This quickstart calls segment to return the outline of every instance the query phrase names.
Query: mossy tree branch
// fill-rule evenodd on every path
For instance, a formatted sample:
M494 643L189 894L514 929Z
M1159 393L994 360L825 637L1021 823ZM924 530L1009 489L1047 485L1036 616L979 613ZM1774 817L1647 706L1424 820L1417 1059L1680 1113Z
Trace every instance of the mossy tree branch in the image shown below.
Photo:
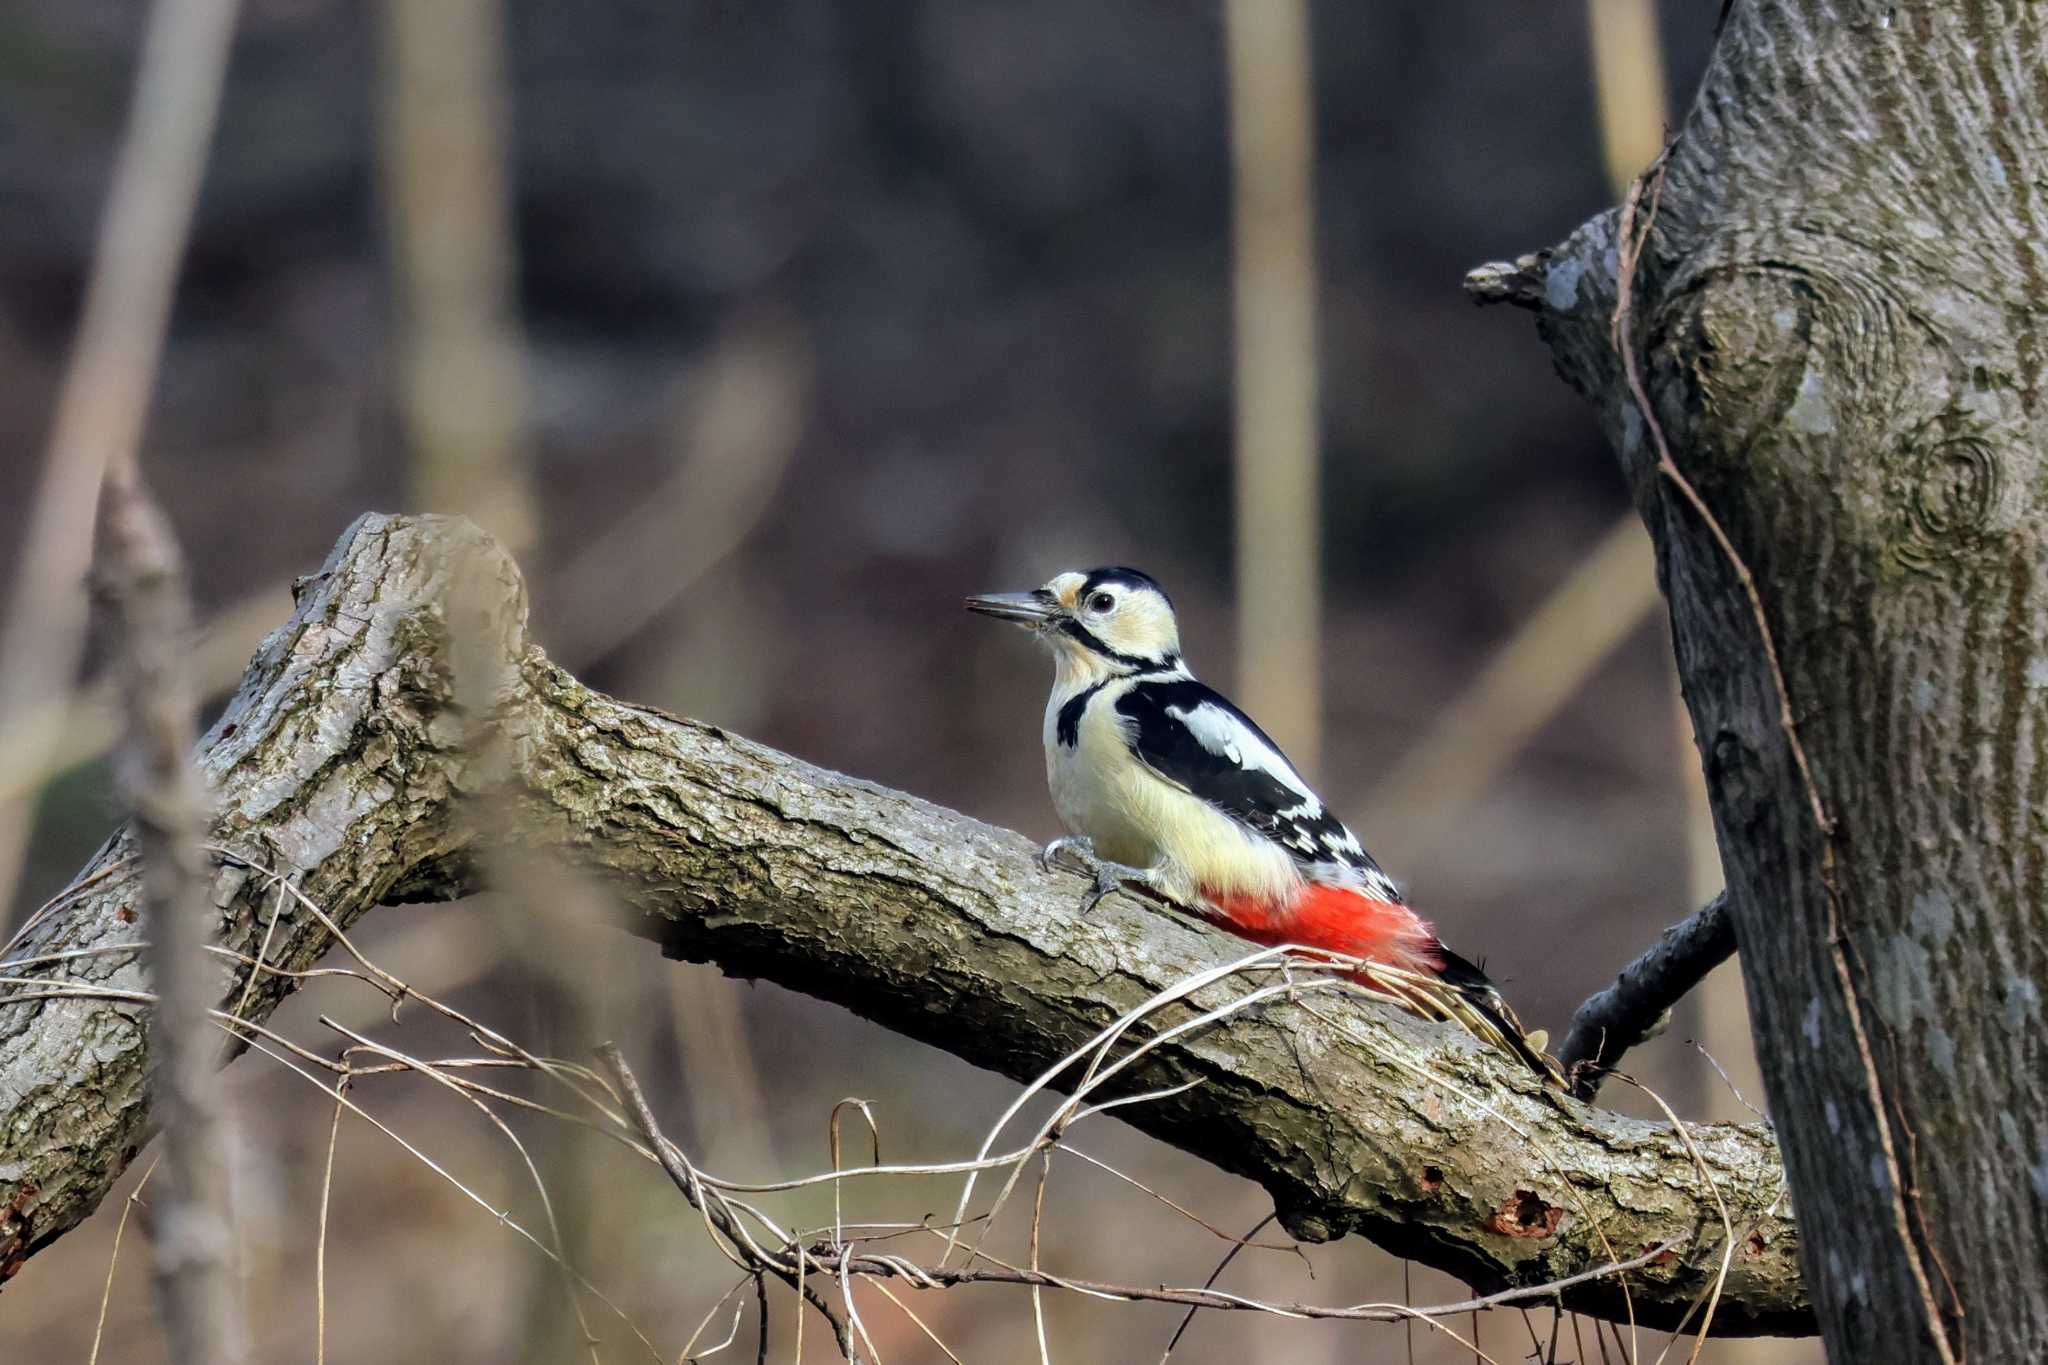
M301 590L293 619L264 643L234 701L203 741L201 764L217 805L217 842L287 872L344 927L384 901L457 897L476 889L479 845L466 813L513 811L519 838L602 878L624 909L626 926L672 955L779 982L1012 1077L1033 1076L1166 986L1244 954L1244 945L1194 922L1116 897L1082 921L1073 879L1041 871L1025 839L894 791L822 770L707 726L606 698L553 665L526 639L523 585L513 564L483 535L459 520L363 518ZM1487 1289L1552 1280L1684 1235L1684 1252L1629 1279L1639 1321L1673 1323L1708 1282L1723 1236L1711 1198L1673 1129L1564 1100L1451 1027L1419 1022L1380 1002L1318 997L1314 1013L1284 1001L1188 1036L1133 1072L1133 1090L1202 1081L1183 1093L1118 1111L1142 1130L1264 1186L1294 1233L1319 1240L1354 1231ZM47 998L0 1009L0 1169L0 1259L17 1263L89 1214L149 1132L141 1008L115 999ZM1713 1125L1692 1130L1741 1236L1716 1331L1801 1331L1809 1325L1772 1135L1758 1126ZM129 834L116 835L14 953L17 960L142 937ZM263 880L229 861L212 884L222 943L253 954L270 908ZM10 970L52 987L146 989L145 964L132 954L99 953ZM456 714L450 636L496 661L488 723ZM280 967L306 967L329 946L318 921L286 905L269 952ZM1580 1285L1565 1301L1597 1315L1625 1311L1615 1284ZM247 1012L267 1015L292 982L264 977ZM222 970L221 997L240 996L240 975Z

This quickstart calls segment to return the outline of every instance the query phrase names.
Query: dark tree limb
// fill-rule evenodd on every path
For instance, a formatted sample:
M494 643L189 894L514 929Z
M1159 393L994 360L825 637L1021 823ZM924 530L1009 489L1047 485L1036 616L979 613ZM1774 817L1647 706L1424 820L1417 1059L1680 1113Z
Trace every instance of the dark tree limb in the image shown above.
M1578 1008L1558 1056L1576 1096L1590 1101L1623 1054L1656 1034L1669 1010L1737 949L1724 891L1688 918L1664 930L1653 945L1621 971L1615 982L1586 999Z
M1245 954L1242 942L1122 896L1079 920L1075 878L1042 871L1023 837L696 724L591 692L526 641L523 585L508 558L466 522L367 517L346 534L322 572L303 582L293 620L266 641L235 699L201 745L201 769L215 792L217 842L286 873L344 929L379 902L464 896L493 862L477 828L550 851L611 887L629 927L669 953L836 1001L886 1026L1013 1077L1033 1076L1163 989ZM1118 1112L1140 1129L1264 1186L1295 1235L1320 1240L1355 1231L1488 1290L1558 1280L1683 1236L1683 1251L1628 1278L1636 1318L1673 1324L1710 1282L1724 1239L1713 1200L1672 1128L1569 1101L1455 1029L1410 1018L1382 1002L1318 996L1312 1009L1279 1000L1159 1048L1129 1074L1132 1090L1201 1084ZM45 998L11 1006L0 990L0 1208L18 1204L15 1224L0 1223L0 1261L30 1255L91 1212L150 1129L140 1008L117 999ZM1756 1124L1691 1129L1741 1239L1713 1327L1720 1332L1800 1332L1808 1323L1772 1135ZM19 975L47 988L147 989L146 964L108 948L139 939L129 833L119 833L14 952ZM461 639L496 658L482 748L464 745L477 717L458 714L448 656L450 584L496 584L485 618L462 622ZM264 879L230 861L212 882L223 943L252 954L263 929ZM307 967L329 944L317 920L289 910L279 918L269 959L285 969ZM1607 1317L1627 1311L1612 1279L1569 1288L1566 1305ZM248 1008L260 1020L293 983L266 976ZM41 954L82 948L95 954L35 962Z

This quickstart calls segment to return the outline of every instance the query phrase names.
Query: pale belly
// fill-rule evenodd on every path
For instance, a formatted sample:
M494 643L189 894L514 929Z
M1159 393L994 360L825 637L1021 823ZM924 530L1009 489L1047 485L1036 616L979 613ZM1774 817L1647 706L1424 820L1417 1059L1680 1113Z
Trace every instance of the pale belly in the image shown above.
M1248 896L1285 903L1299 885L1299 873L1285 849L1255 834L1127 755L1122 735L1105 705L1091 705L1082 717L1076 746L1055 743L1054 712L1048 711L1046 754L1049 786L1056 810L1067 829L1091 840L1099 858L1154 870L1161 874L1165 890L1191 902L1209 896ZM1107 761L1094 761L1098 754L1111 755Z
M1091 840L1098 857L1136 867L1149 867L1161 860L1162 851L1149 829L1137 820L1128 781L1120 781L1100 765L1083 762L1075 748L1055 745L1048 748L1048 783L1055 808L1066 829Z

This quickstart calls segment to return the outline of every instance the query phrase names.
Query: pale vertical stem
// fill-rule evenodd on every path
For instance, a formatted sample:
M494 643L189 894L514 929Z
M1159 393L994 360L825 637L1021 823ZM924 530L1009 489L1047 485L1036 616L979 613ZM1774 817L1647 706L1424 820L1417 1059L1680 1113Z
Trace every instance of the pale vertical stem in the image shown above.
M1659 602L1651 544L1638 518L1631 512L1620 518L1460 692L1442 707L1427 732L1380 775L1365 801L1362 828L1374 830L1373 839L1413 860L1461 829L1460 816L1584 684L1586 677L1646 618Z
M1320 540L1314 238L1312 77L1307 0L1225 0L1233 187L1235 366L1235 501L1240 700L1305 768L1313 768L1320 745Z
M1588 26L1604 163L1609 180L1619 194L1660 153L1664 142L1667 99L1661 45L1657 32L1654 0L1587 0Z
M458 713L466 719L462 739L467 778L457 818L477 835L471 855L500 898L507 971L503 991L526 1005L542 1049L571 1054L586 1044L602 1000L597 983L603 974L594 952L606 895L530 841L506 781L516 765L500 721L520 685L518 661L498 629L506 581L473 560L445 586L449 676ZM593 1155L597 1140L582 1127L566 1126L537 1135L531 1150L548 1201L547 1223L553 1262L535 1264L516 1295L521 1321L514 1335L522 1361L600 1360L576 1277L597 1244Z
M217 1064L220 1051L209 1013L221 1000L222 977L207 954L215 922L202 846L207 821L205 797L191 759L195 735L187 662L191 624L182 559L168 523L143 486L131 452L111 460L100 503L100 544L95 570L96 587L107 602L128 722L118 768L139 854L152 984L157 998L149 1033L152 1110L161 1132L163 1177L150 1203L158 1301L173 1365L233 1365L248 1355L235 1274L232 1212Z
M208 1009L218 1003L218 983L203 952L212 928L201 849L204 801L190 763L194 724L185 670L191 621L181 561L168 524L142 488L136 458L219 104L237 9L234 0L162 0L150 11L126 133L117 156L74 350L64 380L0 653L0 716L26 741L9 760L31 768L45 762L62 729L31 717L64 714L86 624L82 580L92 557L94 503L100 515L99 581L116 621L113 642L129 723L120 772L141 860L152 982L159 1000L149 1023L153 1108L162 1133L164 1178L153 1201L156 1279L169 1356L176 1364L234 1365L247 1357L233 1271L230 1213ZM0 889L15 885L32 795L0 809Z
M113 652L128 722L118 768L138 854L156 1005L149 1022L151 1106L161 1134L163 1178L152 1201L155 1280L169 1359L176 1365L240 1365L248 1350L234 1266L233 1222L211 1009L219 1003L221 980L206 953L215 926L201 846L206 826L205 797L190 757L195 739L189 664L191 617L183 564L171 527L142 484L137 450L217 111L236 11L232 0L165 0L152 11L129 130L116 170L77 351L61 402L48 473L73 484L63 498L99 488L95 582L113 617ZM63 685L76 665L75 652L63 661ZM108 395L87 387L97 379L114 386Z
M381 169L395 271L399 336L399 406L410 451L408 500L423 511L467 513L516 551L532 542L536 518L525 438L525 380L516 301L516 254L511 214L509 105L505 21L501 0L382 0Z
M140 438L170 313L172 296L215 123L237 8L236 0L160 0L150 12L126 129L115 162L76 339L62 382L41 473L0 638L0 732L17 739L0 758L9 771L42 771L64 737L62 723L82 653L86 620L84 580L92 551L94 509L103 472L116 458L132 457ZM15 889L34 805L33 793L0 802L0 905Z

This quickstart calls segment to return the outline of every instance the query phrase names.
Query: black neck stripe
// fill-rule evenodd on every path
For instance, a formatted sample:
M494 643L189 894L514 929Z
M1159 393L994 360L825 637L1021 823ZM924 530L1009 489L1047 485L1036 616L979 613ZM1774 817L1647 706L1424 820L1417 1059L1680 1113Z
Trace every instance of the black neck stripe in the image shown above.
M1074 618L1069 617L1061 622L1061 630L1097 654L1130 668L1147 671L1170 666L1176 661L1170 656L1164 660L1129 654L1113 649Z
M1056 739L1060 745L1071 748L1078 744L1078 726L1089 700L1107 685L1107 679L1094 683L1068 700L1059 710L1056 721Z

